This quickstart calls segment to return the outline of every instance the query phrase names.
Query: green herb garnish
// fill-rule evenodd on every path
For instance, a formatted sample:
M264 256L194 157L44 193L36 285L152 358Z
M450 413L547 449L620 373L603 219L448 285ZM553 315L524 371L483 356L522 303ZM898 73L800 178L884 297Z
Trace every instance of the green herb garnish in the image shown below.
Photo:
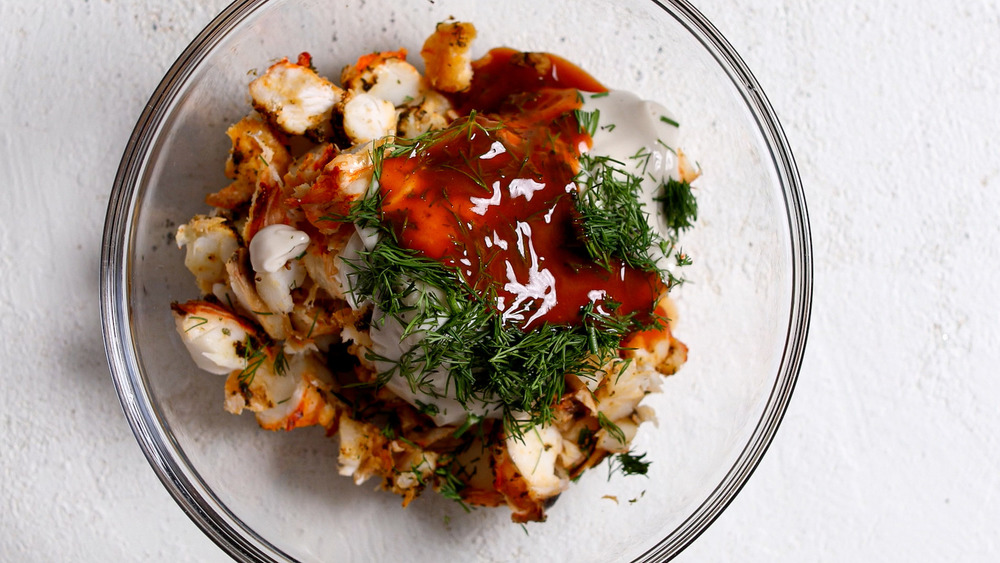
M187 328L185 331L186 332L203 325L207 323L208 321L206 318L197 316L190 316L189 319L198 321L197 323Z
M679 127L680 125L678 122L666 116L661 115L659 119L660 119L660 121L665 123L674 127Z
M658 272L657 258L650 252L663 239L649 226L649 219L639 198L641 191L641 177L625 171L623 163L607 157L597 157L584 154L580 157L581 171L577 178L581 188L578 204L583 220L583 229L587 251L595 261L610 270L613 258L618 258L631 267L645 271ZM642 154L633 158L642 158Z
M609 480L615 473L620 472L625 476L640 475L646 476L651 462L644 460L646 453L635 455L630 452L626 452L617 455L610 459L609 464Z
M579 131L588 133L592 138L596 132L600 117L600 110L596 109L590 112L578 109L574 111L574 115L579 125Z
M249 385L253 382L256 373L267 357L264 347L257 342L252 336L248 335L242 344L242 355L245 366L238 376L239 382L244 385Z
M691 185L687 182L670 179L664 184L662 194L655 199L661 203L661 210L667 226L674 231L681 231L692 227L698 213L697 202L693 194Z
M598 412L598 422L601 428L605 430L608 434L622 445L626 445L626 437L623 431L602 412Z
M283 347L279 347L278 351L275 356L273 363L274 372L278 375L282 376L286 374L288 367L288 361L284 351Z

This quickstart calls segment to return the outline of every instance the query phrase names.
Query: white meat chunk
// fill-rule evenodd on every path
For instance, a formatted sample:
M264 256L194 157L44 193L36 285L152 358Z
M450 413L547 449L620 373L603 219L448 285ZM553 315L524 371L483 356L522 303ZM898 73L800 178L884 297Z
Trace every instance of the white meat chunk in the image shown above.
M364 197L372 178L373 164L370 152L366 149L349 152L341 152L325 166L324 173L333 174L339 195L352 201Z
M289 62L286 58L271 66L264 75L251 82L249 88L254 108L287 134L301 135L308 131L319 130L329 121L335 106L342 98L343 92L340 88L320 76L308 66Z
M346 134L355 145L366 143L395 133L397 124L397 115L393 103L366 93L357 93L352 91L348 95L343 105L343 127Z
M343 405L328 392L332 387L333 377L321 359L313 353L286 354L279 348L274 346L257 350L244 350L245 357L241 368L230 373L226 383L225 410L238 415L245 409L254 412L260 427L269 430L290 430L295 428L314 425L329 426L333 421L338 408Z
M255 331L244 321L228 310L214 304L202 301L191 301L186 303L173 305L173 313L176 329L191 357L199 368L213 374L221 375L242 368L245 362L241 347Z
M311 279L330 296L339 299L345 299L347 292L341 280L348 272L341 273L341 269L348 269L347 265L340 262L340 249L333 249L315 244L310 246L306 254L302 259L302 263Z
M569 479L557 473L557 460L562 450L564 440L556 427L549 425L536 426L524 432L521 438L509 437L504 441L510 458L525 481L533 498L550 498L560 493L567 485Z
M599 409L609 420L614 421L631 416L642 399L651 393L660 392L661 377L654 367L631 362L622 373L618 373L618 367L611 371L595 394L595 398Z
M652 412L648 410L641 414L637 412L640 403L648 394L660 391L661 375L654 367L636 362L630 362L622 372L618 363L605 378L595 395L595 399L601 415L615 426L602 428L596 434L598 448L613 452L625 452L638 429L638 422L643 417L652 417Z
M473 74L471 54L471 44L477 34L475 27L471 23L448 21L438 23L435 31L424 43L421 53L426 69L425 76L435 89L445 92L461 92L470 87Z
M395 106L401 106L414 100L420 96L422 79L417 69L403 59L396 57L375 57L369 66L359 70L350 66L350 72L344 72L343 87L355 93L367 93L377 98L391 102Z
M185 265L195 277L197 285L204 295L211 293L214 284L226 282L225 263L239 246L236 234L222 217L209 217L198 214L188 223L177 228L176 241L179 248L186 248Z
M397 123L397 132L400 137L407 138L414 138L431 130L445 129L457 115L448 99L437 91L429 90L422 94L422 98L412 104L399 109Z
M338 460L338 473L343 476L352 476L356 484L362 484L371 475L361 471L362 464L370 457L371 447L371 437L373 433L371 426L353 419L345 413L341 413L338 427L338 433L340 440L340 446Z
M306 271L300 260L290 260L284 266L273 272L257 272L255 276L255 287L259 296L267 306L268 310L277 313L286 314L291 312L294 306L293 298L291 294L292 290L302 285L306 277Z

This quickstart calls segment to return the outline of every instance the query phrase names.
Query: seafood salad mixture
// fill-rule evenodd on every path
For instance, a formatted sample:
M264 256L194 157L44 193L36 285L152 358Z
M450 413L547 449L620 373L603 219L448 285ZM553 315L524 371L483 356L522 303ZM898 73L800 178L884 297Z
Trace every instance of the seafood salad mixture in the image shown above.
M470 49L477 32L472 24L450 20L439 24L420 50L424 73L408 62L406 49L366 54L340 72L339 85L317 73L308 52L275 63L248 85L253 111L226 131L233 144L224 172L233 181L205 199L212 210L178 227L175 238L203 297L172 305L178 334L199 368L225 377L224 408L233 414L251 410L262 428L281 431L317 424L339 440L339 473L361 483L372 478L402 497L404 507L427 487L468 506L509 506L514 522L543 521L545 508L583 472L608 458L625 473L645 473L648 462L629 446L640 424L654 416L640 401L685 362L688 349L671 334L676 312L667 292L683 280L677 271L690 262L677 239L698 213L690 184L699 173L676 144L678 124L662 106L605 86L558 55L497 48L474 60Z

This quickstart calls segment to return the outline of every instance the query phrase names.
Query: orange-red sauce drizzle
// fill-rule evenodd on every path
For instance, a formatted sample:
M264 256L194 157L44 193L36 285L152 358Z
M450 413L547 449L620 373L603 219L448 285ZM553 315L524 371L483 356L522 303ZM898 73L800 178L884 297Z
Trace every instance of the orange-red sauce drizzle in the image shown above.
M460 119L438 141L421 152L384 159L380 177L383 217L391 224L401 245L418 251L457 270L471 288L481 296L491 296L503 319L526 329L543 323L570 325L581 323L583 307L592 302L599 312L609 312L617 304L616 315L636 314L639 320L647 320L664 286L657 274L634 269L615 261L609 270L594 262L583 246L575 183L579 154L591 141L586 132L581 132L573 111L581 106L577 90L604 91L603 87L579 68L555 56L534 54L533 65L525 65L524 55L508 49L496 49L475 64L475 78L469 92L455 97L456 107L476 115ZM546 56L551 64L537 59Z

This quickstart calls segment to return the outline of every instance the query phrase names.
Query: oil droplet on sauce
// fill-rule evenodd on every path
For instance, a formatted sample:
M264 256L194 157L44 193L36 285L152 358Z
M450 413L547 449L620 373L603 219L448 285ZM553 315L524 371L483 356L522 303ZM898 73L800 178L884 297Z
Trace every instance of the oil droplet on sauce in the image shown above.
M605 91L604 87L577 67L553 55L520 53L498 48L476 63L475 77L469 93L457 95L453 102L465 113L423 149L383 160L380 179L383 217L392 226L400 244L455 269L472 290L491 301L505 321L527 330L545 323L557 325L580 324L584 307L592 303L597 310L614 311L616 316L635 314L640 323L649 319L657 298L666 289L658 274L637 270L617 261L607 268L594 262L583 245L580 214L575 203L579 154L591 144L590 136L581 131L573 111L581 107L579 91Z

